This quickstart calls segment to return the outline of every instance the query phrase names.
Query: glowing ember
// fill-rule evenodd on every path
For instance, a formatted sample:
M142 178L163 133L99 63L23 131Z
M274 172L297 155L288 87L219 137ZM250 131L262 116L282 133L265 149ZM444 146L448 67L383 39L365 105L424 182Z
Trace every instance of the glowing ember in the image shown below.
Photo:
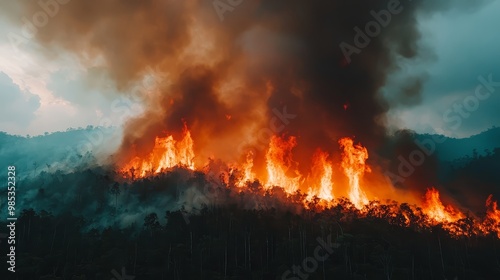
M292 136L286 139L276 136L272 136L270 142L268 150L266 154L266 159L268 178L266 186L268 188L275 186L279 186L289 193L294 193L299 189L301 177L302 177L297 170L293 171L293 176L289 177L287 173L290 169L296 165L292 158L292 154L291 150L297 145L296 138Z
M183 131L183 138L178 142L174 140L172 135L163 138L159 137L156 137L154 147L149 156L143 159L136 157L123 168L121 172L131 172L134 177L144 177L153 174L162 172L163 170L171 168L175 166L182 166L192 170L196 169L195 168L193 160L194 159L193 142L190 133L185 124Z
M440 199L440 194L435 188L431 188L426 191L423 210L426 215L433 221L437 223L443 223L447 222L449 223L457 221L466 217L462 213L455 209L450 205L445 207L442 203Z
M368 150L360 145L354 145L352 139L348 138L343 138L338 141L342 149L343 147L342 161L341 165L343 169L345 175L348 177L350 189L349 192L349 198L356 208L360 209L369 202L367 196L363 191L360 186L360 180L365 172L370 172L370 168L364 164L368 156Z

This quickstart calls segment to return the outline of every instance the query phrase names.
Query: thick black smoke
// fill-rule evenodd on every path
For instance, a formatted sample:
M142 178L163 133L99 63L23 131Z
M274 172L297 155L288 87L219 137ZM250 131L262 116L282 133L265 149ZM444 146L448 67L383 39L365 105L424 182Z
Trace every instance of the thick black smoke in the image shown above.
M55 1L43 6L37 1L22 1L6 6L6 16L26 26L23 16L36 25L41 19L35 16L48 9L54 12L44 25L36 29L35 38L51 54L61 49L77 54L83 60L101 58L118 89L127 91L151 68L167 75L156 91L145 100L145 114L127 123L118 159L126 161L136 154L143 155L151 151L155 137L172 133L178 137L185 121L192 133L197 157L202 162L210 155L224 160L239 158L247 148L257 150L256 166L262 166L263 150L258 148L272 133L297 135L299 145L294 151L294 158L307 163L316 148L332 151L338 150L336 142L341 137L352 136L372 151L386 140L385 114L389 109L388 104L413 104L418 101L422 82L416 77L400 93L390 94L391 98L404 100L399 102L385 100L380 91L386 84L388 75L398 70L400 58L413 59L425 54L419 53L418 44L420 37L417 18L454 8L471 10L478 5L464 0L451 1L345 0L326 1L278 0L207 1L195 0L188 1L166 0L130 1L115 0L99 1ZM295 117L283 121L284 110Z

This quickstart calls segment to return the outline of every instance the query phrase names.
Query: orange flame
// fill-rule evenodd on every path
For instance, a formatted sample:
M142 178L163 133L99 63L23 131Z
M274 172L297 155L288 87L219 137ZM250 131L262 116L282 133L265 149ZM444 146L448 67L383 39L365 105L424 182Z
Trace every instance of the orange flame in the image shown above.
M308 191L308 195L307 199L310 200L315 196L321 199L329 202L334 199L333 190L332 173L333 175L333 167L332 163L328 161L328 153L320 150L318 150L313 157L313 163L311 173L313 187L310 187Z
M431 187L433 188L428 189L425 195L424 205L423 210L426 215L435 223L444 223L446 222L451 223L459 220L465 218L463 214L454 208L450 205L444 206L441 201L439 192L435 188Z
M255 180L255 175L252 171L253 165L253 152L251 151L247 153L246 162L244 163L242 167L243 171L243 177L238 183L238 187L243 187L247 182L251 182Z
M487 232L496 232L499 239L500 237L500 210L498 209L498 205L497 201L494 201L492 195L489 195L486 202L487 214L484 223L483 222L484 230Z
M297 139L292 136L272 136L265 157L266 161L267 181L264 185L264 191L274 187L281 187L287 194L294 194L298 191L307 189L304 196L289 196L299 198L305 208L324 209L347 202L359 209L358 215L364 216L369 215L389 219L390 222L403 226L415 226L423 228L439 224L452 236L457 237L476 235L485 235L493 233L500 239L500 211L491 194L486 201L486 215L483 220L466 216L456 208L450 205L444 206L440 198L440 193L433 187L427 190L421 208L404 204L394 204L382 205L376 200L370 203L367 196L361 187L362 178L366 172L371 172L370 166L365 165L369 155L367 149L359 144L355 145L351 138L342 138L338 142L342 150L342 158L340 166L348 181L348 199L339 198L335 200L334 192L342 190L342 183L334 184L333 178L334 166L330 159L328 152L318 149L313 156L310 172L304 180L298 169L298 163L292 159L292 151L297 145ZM145 177L163 172L178 165L195 171L193 141L189 129L184 125L182 140L176 141L172 135L156 138L154 146L150 154L143 158L135 157L120 170L124 175L131 174L132 179ZM224 184L238 186L243 193L248 182L256 181L260 177L254 173L254 152L248 152L245 162L231 166L229 173L221 177ZM231 176L233 171L241 171L235 176Z
M360 209L369 202L368 198L360 186L360 180L365 172L369 172L371 171L369 167L365 165L365 162L368 157L368 152L366 148L360 145L354 145L352 139L346 137L339 140L339 143L342 149L343 147L342 161L341 165L345 174L348 178L350 187L349 194L349 198L356 208Z
M175 166L182 166L192 170L196 169L195 168L193 160L194 159L193 142L190 131L188 130L186 125L184 125L183 134L183 138L178 142L174 140L172 135L165 137L156 137L154 147L149 156L145 159L143 159L136 157L123 168L121 172L133 172L132 176L141 177L145 177L151 174L156 174Z
M296 170L294 171L293 177L289 177L287 173L290 168L297 164L293 160L291 150L297 145L296 138L292 136L286 139L276 136L272 136L270 142L268 150L266 154L266 159L268 178L266 188L269 188L273 186L279 186L289 193L295 193L299 188L302 175Z

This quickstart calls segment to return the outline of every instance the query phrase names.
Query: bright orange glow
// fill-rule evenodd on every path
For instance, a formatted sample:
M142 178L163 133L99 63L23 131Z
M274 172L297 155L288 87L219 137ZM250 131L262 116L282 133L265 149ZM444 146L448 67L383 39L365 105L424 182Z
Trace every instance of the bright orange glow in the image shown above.
M353 140L349 138L343 138L338 141L343 150L341 167L342 166L344 173L348 178L350 187L349 194L349 198L356 208L360 209L369 202L367 197L360 185L360 181L365 172L370 172L370 168L364 164L368 156L368 150L360 145L354 145Z
M242 167L243 171L243 178L238 182L238 186L240 187L244 186L247 182L251 182L255 180L255 175L252 171L253 165L253 151L252 153L251 151L247 153L246 162L244 163Z
M496 232L499 239L500 237L500 209L498 209L498 205L497 201L494 201L492 195L490 195L487 199L486 203L487 213L484 223L483 222L484 230L487 232Z
M421 229L430 229L434 226L440 226L452 236L457 238L475 235L487 235L493 233L500 239L500 212L497 201L490 195L486 201L486 215L482 218L467 216L452 205L443 205L439 191L433 187L428 189L420 205L399 204L405 201L381 203L376 199L370 202L363 188L374 188L378 186L365 180L366 186L361 186L364 173L372 171L366 163L368 156L368 150L360 144L355 144L351 138L343 138L338 141L341 151L341 162L337 165L332 162L327 151L317 149L312 158L307 176L303 176L298 170L298 163L293 158L293 150L299 144L294 136L275 136L271 137L265 156L265 165L255 169L254 160L256 155L252 152L248 152L244 161L226 166L228 170L223 170L219 179L228 187L235 186L242 192L259 190L259 188L248 188L248 182L253 182L267 175L267 180L262 186L262 195L267 195L269 190L274 187L282 188L288 196L306 208L317 210L325 209L335 206L340 206L351 211L353 206L361 210L356 212L359 217L369 216L387 219L391 223L405 227L415 227ZM178 166L192 170L196 170L194 163L194 142L188 129L185 124L181 140L176 141L172 135L157 137L151 152L143 158L135 157L119 171L126 177L141 178L164 172L173 167ZM336 182L334 176L337 167L348 179L345 187L342 180ZM348 199L334 195L346 191ZM268 174L260 174L255 171L262 172Z
M328 161L328 153L318 150L313 157L313 163L311 173L312 185L313 186L309 187L307 200L309 200L315 196L321 199L329 202L334 199L333 190L333 184L332 179L333 171L333 167L332 163Z
M440 194L435 188L431 188L426 191L423 210L426 215L433 221L437 223L443 223L447 222L449 223L457 221L466 217L463 214L449 205L445 207L442 203L440 199Z
M300 183L302 177L297 170L290 171L290 169L294 168L296 164L292 158L292 149L297 145L296 138L292 136L286 139L276 136L272 136L270 142L268 150L266 154L266 166L268 178L266 186L268 188L275 186L279 186L289 193L294 193L299 189ZM287 173L293 173L290 177Z
M146 159L142 159L137 156L122 169L123 172L133 172L135 177L145 177L151 174L161 173L164 170L177 166L182 166L192 170L196 169L195 168L193 160L194 159L193 142L190 132L185 125L183 131L183 138L179 141L175 141L172 135L162 138L156 136L154 148Z

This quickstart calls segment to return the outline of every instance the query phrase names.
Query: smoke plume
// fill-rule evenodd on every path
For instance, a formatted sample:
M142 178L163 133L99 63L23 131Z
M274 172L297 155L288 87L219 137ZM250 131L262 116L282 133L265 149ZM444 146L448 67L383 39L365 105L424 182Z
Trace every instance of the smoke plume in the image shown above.
M256 169L264 162L264 145L272 134L295 135L299 144L294 151L295 160L309 161L317 147L329 151L338 151L337 141L342 137L353 136L370 150L379 146L386 139L385 116L390 104L403 104L416 102L388 102L380 93L390 73L398 69L398 58L412 59L420 55L417 44L421 36L417 26L417 16L446 10L453 3L461 9L471 9L467 1L429 1L366 0L304 1L297 0L187 1L163 0L129 1L116 0L96 1L45 1L54 4L47 9L57 10L44 26L36 29L35 37L48 55L56 55L61 49L78 55L84 63L100 60L120 91L128 92L151 68L162 77L155 91L144 95L144 114L127 122L117 160L126 162L136 155L145 155L151 151L156 137L171 134L179 138L185 123L195 142L196 160L203 164L209 156L229 161L241 159L249 149L256 153ZM45 9L36 1L19 1L4 10L7 16L21 25L36 18L30 17ZM391 94L392 98L419 100L421 82L416 79L400 94Z

